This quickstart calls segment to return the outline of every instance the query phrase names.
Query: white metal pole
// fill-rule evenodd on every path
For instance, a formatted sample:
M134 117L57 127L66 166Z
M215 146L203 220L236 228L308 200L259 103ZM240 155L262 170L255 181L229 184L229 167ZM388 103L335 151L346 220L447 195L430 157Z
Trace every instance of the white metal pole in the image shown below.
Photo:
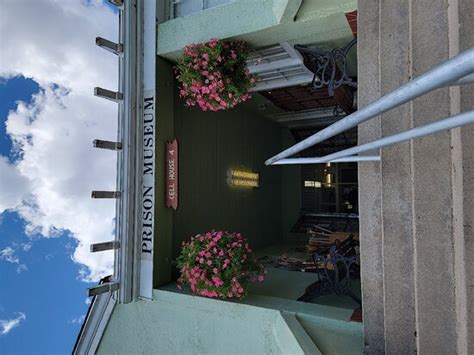
M324 160L324 159L319 157L297 158L293 158L283 159L276 162L271 165L285 165L308 164L317 164L331 162L331 163L354 162L377 161L381 160L380 156L350 156L346 157L331 160L331 161Z
M367 151L380 148L418 138L443 131L463 126L474 123L474 110L466 112L451 117L445 118L429 124L411 129L401 133L386 137L358 146L350 148L318 158L323 162L327 162L361 153Z
M473 84L474 82L474 73L470 74L465 76L466 77L461 78L458 80L452 83L452 86L457 85L462 85Z
M318 132L267 160L265 164L270 165L281 159L286 158L303 150L360 124L389 110L412 100L435 89L442 87L460 79L474 72L474 47L464 52L432 69L419 77L401 86L397 89L348 116L328 127Z

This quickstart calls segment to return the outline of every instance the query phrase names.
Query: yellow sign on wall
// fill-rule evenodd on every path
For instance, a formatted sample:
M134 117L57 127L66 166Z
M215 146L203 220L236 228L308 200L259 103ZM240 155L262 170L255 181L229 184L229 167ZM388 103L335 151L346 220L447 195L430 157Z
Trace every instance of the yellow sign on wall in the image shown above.
M227 173L227 181L231 186L250 187L259 187L259 175L258 173L242 171L240 170L229 169Z

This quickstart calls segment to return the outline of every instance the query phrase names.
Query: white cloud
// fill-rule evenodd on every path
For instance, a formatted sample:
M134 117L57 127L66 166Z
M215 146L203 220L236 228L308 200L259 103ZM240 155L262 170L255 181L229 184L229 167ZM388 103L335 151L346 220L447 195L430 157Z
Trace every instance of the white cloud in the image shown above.
M16 269L17 273L19 274L23 272L28 270L27 266L25 264L21 263L19 257L15 254L15 250L11 247L7 247L1 250L0 251L0 260L4 260L10 263L18 265Z
M33 246L32 242L27 242L29 243L23 243L22 242L21 247L23 251L27 251L31 250L32 246Z
M0 320L0 335L5 335L9 333L12 330L20 325L20 323L26 319L26 315L24 313L18 312L18 316L16 318L7 320Z
M17 267L16 271L19 275L20 274L24 271L28 271L28 269L26 265L25 264L21 264Z
M6 247L0 251L0 260L4 260L10 263L13 263L17 264L19 263L19 259L18 256L15 255L15 251L14 249L10 247Z
M111 9L98 0L88 2L77 0L7 0L2 2L0 14L0 40L2 47L0 54L0 77L8 78L21 74L36 81L40 86L40 92L34 95L31 104L20 103L15 111L10 112L6 123L7 131L14 145L14 152L18 158L12 165L4 157L0 157L0 213L8 209L17 211L26 222L26 232L30 234L40 234L45 237L54 237L68 230L79 243L71 258L85 267L80 276L88 280L94 280L111 273L113 262L113 252L89 254L89 244L113 239L114 201L94 201L89 196L92 189L105 190L115 188L116 159L114 153L92 149L92 140L98 138L112 140L116 139L117 104L93 97L93 86L100 86L114 90L117 88L117 57L95 46L95 37L100 36L113 40L117 38L118 17Z
M7 158L0 156L0 212L17 207L26 196L29 188L29 180L18 171L18 167L14 164L9 163Z
M72 324L81 324L83 323L85 319L85 315L83 315L77 318L73 318L70 322Z

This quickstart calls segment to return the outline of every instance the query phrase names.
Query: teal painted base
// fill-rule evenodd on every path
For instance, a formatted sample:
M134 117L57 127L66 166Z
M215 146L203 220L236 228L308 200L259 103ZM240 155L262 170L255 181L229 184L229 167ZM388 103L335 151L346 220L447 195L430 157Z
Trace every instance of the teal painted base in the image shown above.
M347 321L352 312L347 309L297 302L279 298L256 295L251 295L243 301L225 301L192 296L178 291L173 284L158 290L153 291L154 301L138 301L134 303L116 305L97 352L99 354L249 354L362 354L363 338L362 324Z

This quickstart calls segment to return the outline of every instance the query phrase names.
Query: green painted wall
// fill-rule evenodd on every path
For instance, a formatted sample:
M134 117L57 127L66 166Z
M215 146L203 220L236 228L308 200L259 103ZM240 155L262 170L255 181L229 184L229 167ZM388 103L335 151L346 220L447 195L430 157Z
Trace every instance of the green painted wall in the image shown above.
M286 326L278 311L241 304L184 295L166 291L154 290L154 301L140 301L125 305L116 305L96 354L171 354L217 354L276 354L303 354L291 331Z
M286 40L292 44L315 44L326 47L337 47L343 45L352 39L352 33L344 14L357 9L357 0L238 0L231 3L206 10L159 24L158 29L158 35L157 54L172 60L179 58L183 47L191 43L205 42L211 38L216 37L223 39L236 38L247 41L251 46L258 47L272 45Z
M156 142L156 171L155 222L154 257L154 274L153 283L156 287L171 281L172 269L172 229L173 225L172 220L173 215L171 210L165 207L165 158L166 141L171 141L174 137L174 79L172 67L167 61L157 57L157 69L156 88L157 106L156 113L157 117Z
M133 303L116 305L100 343L97 354L207 354L244 354L248 355L273 354L303 355L301 340L302 335L312 342L325 354L362 354L363 344L363 328L361 323L349 322L352 310L305 303L270 297L251 295L243 301L233 302L191 296L183 293L164 290L154 290L153 301L138 301ZM282 314L292 315L297 323L289 323Z
M173 254L177 255L180 249L181 241L186 240L198 232L204 232L214 228L240 232L249 238L252 246L256 248L279 242L282 236L281 231L281 172L279 168L264 166L264 160L281 149L281 138L279 126L243 106L229 111L214 113L201 111L184 107L182 99L175 98L175 133L179 143L179 209L174 213L173 228ZM241 188L229 186L226 180L226 172L230 168L260 173L260 186L256 188Z
M291 21L296 14L301 4L301 0L237 0L222 6L215 7L196 13L161 23L158 27L158 37L157 54L173 60L178 58L183 47L191 43L205 42L211 38L216 37L223 39L244 34L249 34L273 27L283 22ZM179 36L174 35L179 32Z
M214 228L240 232L248 237L253 247L257 248L280 242L283 236L282 227L282 169L278 167L266 167L263 162L272 155L281 150L281 127L259 115L252 105L245 104L232 110L217 113L203 112L197 109L184 107L184 102L177 96L172 67L167 61L159 58L158 62L157 91L157 144L156 181L157 185L155 230L154 279L154 287L159 287L173 280L176 271L173 263L180 250L182 241L199 232L204 232ZM165 144L175 138L179 141L179 207L176 212L165 207ZM257 172L260 176L260 188L242 188L232 187L227 184L226 175L229 168ZM294 182L287 181L291 187Z

